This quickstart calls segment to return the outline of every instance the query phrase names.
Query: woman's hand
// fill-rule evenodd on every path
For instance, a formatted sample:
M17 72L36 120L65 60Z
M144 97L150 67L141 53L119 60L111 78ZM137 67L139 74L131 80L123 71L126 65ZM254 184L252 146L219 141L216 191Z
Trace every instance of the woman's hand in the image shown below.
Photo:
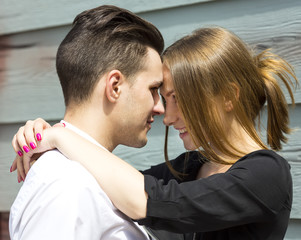
M22 181L25 177L30 167L30 162L37 157L35 154L56 148L69 159L78 162L90 172L95 178L104 191L105 191L116 207L131 218L136 219L140 219L146 217L146 209L148 196L144 189L144 176L129 164L107 150L100 147L71 130L63 127L49 127L43 119L39 119L35 121L29 121L16 135L13 141L13 145L16 153L21 152L22 156L17 155L12 167L12 170L18 169L18 180ZM43 134L43 139L39 141L37 135L38 133ZM23 145L29 148L28 153L24 150ZM37 147L31 147L31 142L35 143ZM63 124L58 125L63 126Z
M41 142L44 137L46 130L47 129L51 128L51 125L42 119L40 118L33 121L27 121L25 125L18 130L14 137L12 141L12 145L17 155L11 167L10 172L17 170L18 174L18 182L24 180L26 175L28 172L30 167L30 163L36 160L42 153L46 151L54 148L48 140ZM64 126L61 124L57 124L54 126Z

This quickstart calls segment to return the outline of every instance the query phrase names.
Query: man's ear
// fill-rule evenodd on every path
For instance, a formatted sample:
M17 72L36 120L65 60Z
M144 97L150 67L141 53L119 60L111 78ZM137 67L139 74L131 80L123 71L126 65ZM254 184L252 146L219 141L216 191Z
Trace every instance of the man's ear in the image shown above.
M107 98L110 102L115 103L117 99L118 99L121 93L121 84L125 82L124 75L118 70L113 70L109 72L106 77L106 94Z

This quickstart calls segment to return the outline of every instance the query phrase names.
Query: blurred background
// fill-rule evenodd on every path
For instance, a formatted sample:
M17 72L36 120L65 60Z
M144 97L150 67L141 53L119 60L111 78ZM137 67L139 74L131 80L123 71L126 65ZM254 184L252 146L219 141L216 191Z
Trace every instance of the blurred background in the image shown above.
M272 48L274 52L280 55L293 65L300 81L301 77L301 0L293 0L179 0L125 0L121 1L113 0L108 1L55 0L51 1L35 0L0 0L0 240L9 240L7 223L10 208L22 183L18 184L16 173L10 173L9 170L15 154L11 146L12 137L18 129L26 120L41 117L52 123L58 122L64 116L64 105L63 98L55 67L56 49L68 31L75 16L82 11L104 4L111 4L131 10L156 25L163 34L167 46L188 33L199 27L217 25L230 29L249 44L260 49ZM294 185L294 197L290 223L285 240L301 239L301 130L297 130L289 137L289 141L280 153L290 162ZM165 128L162 123L162 117L158 117L150 132L148 145L141 149L136 149L120 146L113 152L130 163L138 169L144 169L150 166L164 161L163 155L164 137ZM295 91L296 107L291 109L291 126L297 129L301 127L301 92L300 88ZM173 158L185 151L176 132L172 131L169 138L169 157Z

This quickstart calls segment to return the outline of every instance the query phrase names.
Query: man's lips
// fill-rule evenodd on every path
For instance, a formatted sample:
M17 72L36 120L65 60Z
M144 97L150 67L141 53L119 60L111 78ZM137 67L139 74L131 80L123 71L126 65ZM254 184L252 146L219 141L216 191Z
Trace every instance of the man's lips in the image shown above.
M154 121L154 119L152 118L148 120L147 119L147 123L152 124Z
M154 119L149 119L151 120L147 120L147 125L149 129L151 129L151 125L154 121Z

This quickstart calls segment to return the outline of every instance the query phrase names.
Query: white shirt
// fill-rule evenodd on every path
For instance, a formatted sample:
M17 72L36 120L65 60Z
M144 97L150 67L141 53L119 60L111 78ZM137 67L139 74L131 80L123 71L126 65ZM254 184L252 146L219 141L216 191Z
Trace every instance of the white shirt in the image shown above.
M67 158L57 150L52 150L42 155L31 168L11 208L9 223L10 236L12 240L22 239L39 240L67 240L71 239L86 240L126 240L138 240L149 239L144 229L118 210L114 206L108 197L98 184L94 177L80 164ZM100 147L104 148L90 136L65 121L66 127L86 138Z

